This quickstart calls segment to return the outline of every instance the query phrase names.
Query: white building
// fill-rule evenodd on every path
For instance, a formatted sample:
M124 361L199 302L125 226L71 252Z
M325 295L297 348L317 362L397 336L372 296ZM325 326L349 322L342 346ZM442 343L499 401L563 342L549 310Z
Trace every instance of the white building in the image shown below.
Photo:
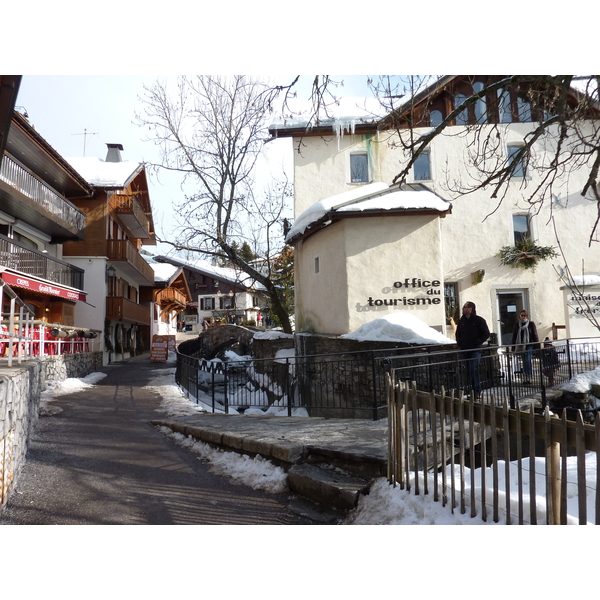
M296 331L343 335L381 315L397 310L411 311L429 325L451 336L462 303L473 300L499 342L508 343L520 309L527 310L542 336L569 335L561 275L568 265L576 275L584 259L586 273L600 273L600 256L588 245L591 228L597 216L597 205L580 195L589 169L566 170L553 185L554 201L534 208L527 202L528 192L540 183L543 172L535 168L550 157L557 140L544 138L533 144L529 162L520 164L509 180L506 197L493 199L491 188L466 194L453 193L454 181L478 176L471 163L471 152L482 153L482 133L494 132L496 158L504 159L517 151L536 128L535 110L524 91L499 91L454 120L444 133L434 138L426 152L420 156L402 188L388 187L410 157L399 142L400 136L424 136L488 77L447 77L423 92L409 110L420 126L411 128L405 124L392 130L381 117L343 115L308 129L300 120L272 124L271 135L291 138L300 150L294 153L295 221L287 240L295 246ZM535 270L503 266L497 256L501 248L513 245L525 235L542 247L558 247L557 234L564 254L539 263ZM421 194L422 201L407 200L409 194Z

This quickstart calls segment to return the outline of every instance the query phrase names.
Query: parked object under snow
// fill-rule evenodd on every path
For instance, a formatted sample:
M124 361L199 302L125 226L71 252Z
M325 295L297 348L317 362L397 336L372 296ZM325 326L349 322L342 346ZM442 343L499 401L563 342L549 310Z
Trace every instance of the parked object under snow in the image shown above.
M456 342L426 324L413 314L403 311L397 311L361 325L356 331L339 336L340 338L360 341L401 342L421 345L438 344L454 344Z

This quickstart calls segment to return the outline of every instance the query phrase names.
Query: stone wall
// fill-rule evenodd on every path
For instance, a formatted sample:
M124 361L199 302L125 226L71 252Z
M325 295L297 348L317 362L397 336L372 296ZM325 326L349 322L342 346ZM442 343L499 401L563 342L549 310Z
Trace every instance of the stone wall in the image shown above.
M70 378L78 378L83 377L102 368L102 352L89 352L91 353L71 354L67 354L52 356L45 356L39 359L42 361L42 389L45 389L45 381L61 381Z
M9 494L16 481L26 458L27 449L39 415L40 395L45 388L47 381L61 381L68 378L79 378L102 368L102 352L93 353L73 354L42 357L13 367L0 366L0 510L7 500Z
M38 418L42 376L42 362L37 361L30 361L23 366L16 368L9 368L0 370L0 509L5 503L12 488L25 461L28 445Z

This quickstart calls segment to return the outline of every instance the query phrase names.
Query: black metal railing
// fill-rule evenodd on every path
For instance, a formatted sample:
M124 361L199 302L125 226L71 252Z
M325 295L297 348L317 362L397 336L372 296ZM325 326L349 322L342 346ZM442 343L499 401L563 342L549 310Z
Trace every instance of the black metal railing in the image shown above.
M3 235L0 235L0 265L20 272L29 275L80 290L84 290L84 270L35 250L30 247L15 241Z
M481 397L498 405L504 405L505 398L513 409L518 400L540 394L544 406L546 402L546 390L566 382L576 375L594 370L600 363L600 337L598 341L571 339L555 341L550 345L544 346L537 345L527 350L522 350L515 346L490 346L482 348L478 371L478 377L481 393ZM469 370L469 361L461 351L435 353L416 357L405 356L389 357L380 362L386 370L393 370L397 381L415 382L418 390L439 393L444 392L459 395L468 395L473 391L477 396L479 391L474 388L473 378Z
M386 378L389 371L394 371L396 381L416 382L417 389L427 392L453 392L457 395L469 394L472 388L467 361L459 350L440 351L434 346L323 355L303 356L256 360L249 357L225 361L211 361L201 358L201 337L178 347L176 381L192 401L202 404L211 412L240 413L257 410L279 414L378 420L387 417ZM555 363L545 356L545 349L535 349L531 356L531 374L523 372L523 359L527 360L526 353L509 347L489 346L483 348L478 373L483 397L501 405L506 397L511 407L518 400L540 392L545 399L546 389L567 381L577 374L592 370L600 364L600 338L599 341L565 340L554 342Z

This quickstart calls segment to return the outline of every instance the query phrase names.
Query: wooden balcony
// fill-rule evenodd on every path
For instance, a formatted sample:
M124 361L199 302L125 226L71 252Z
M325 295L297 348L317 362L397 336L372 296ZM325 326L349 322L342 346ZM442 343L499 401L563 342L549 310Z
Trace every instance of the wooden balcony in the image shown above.
M162 290L157 294L156 301L159 304L178 304L185 308L187 300L186 295L179 290L175 288L170 287Z
M107 240L107 256L110 262L119 262L119 268L133 281L141 285L148 285L154 283L154 271L139 253L135 247L128 240Z
M138 323L144 325L149 325L151 320L151 314L149 309L128 299L121 297L106 297L106 318L111 319L121 319Z
M115 193L110 198L109 207L118 217L129 231L132 237L143 240L152 238L151 231L150 220L144 211L140 203L135 196L136 195Z

